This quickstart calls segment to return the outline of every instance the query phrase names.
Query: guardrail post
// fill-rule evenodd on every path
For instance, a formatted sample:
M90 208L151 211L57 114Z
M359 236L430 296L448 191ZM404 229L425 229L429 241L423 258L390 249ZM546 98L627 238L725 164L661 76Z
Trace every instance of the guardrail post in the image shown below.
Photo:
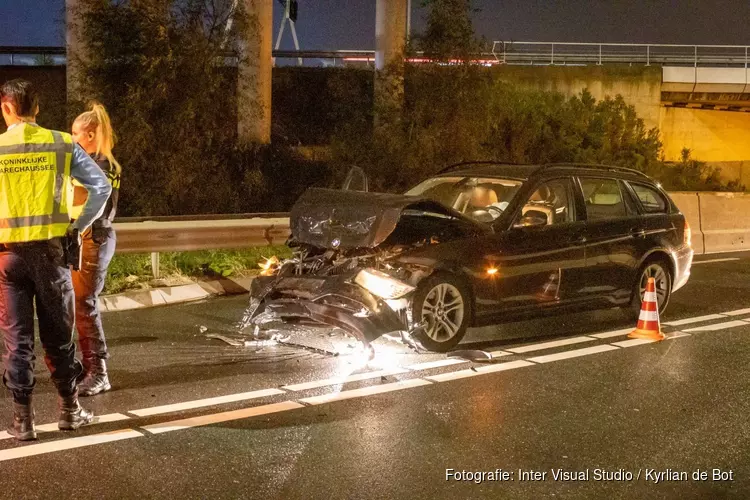
M650 66L650 45L647 45L647 59L646 66Z
M602 65L602 46L600 43L599 48L599 60L598 65Z
M551 65L554 65L554 43L552 43L551 46Z
M152 273L154 278L157 279L160 277L160 256L159 252L151 252L151 259Z

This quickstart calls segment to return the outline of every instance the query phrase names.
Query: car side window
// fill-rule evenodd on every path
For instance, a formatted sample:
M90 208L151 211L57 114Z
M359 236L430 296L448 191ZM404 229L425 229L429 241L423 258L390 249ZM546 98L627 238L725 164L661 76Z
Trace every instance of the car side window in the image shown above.
M631 187L640 201L643 208L646 213L667 213L667 205L666 201L660 193L654 188L642 184L630 183Z
M596 178L581 178L580 181L584 196L587 215L587 219L591 221L611 219L629 216L628 212L619 183L616 179Z
M572 185L570 179L554 179L543 183L538 186L525 203L519 216L518 225L552 225L573 222L575 218L572 202Z

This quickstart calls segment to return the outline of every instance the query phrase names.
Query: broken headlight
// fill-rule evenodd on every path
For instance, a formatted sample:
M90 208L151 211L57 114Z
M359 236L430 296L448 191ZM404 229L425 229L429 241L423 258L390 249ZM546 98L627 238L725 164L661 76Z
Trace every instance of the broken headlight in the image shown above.
M363 269L355 277L354 282L367 290L374 295L384 299L396 299L405 295L414 290L414 287L390 276L382 272L372 269Z

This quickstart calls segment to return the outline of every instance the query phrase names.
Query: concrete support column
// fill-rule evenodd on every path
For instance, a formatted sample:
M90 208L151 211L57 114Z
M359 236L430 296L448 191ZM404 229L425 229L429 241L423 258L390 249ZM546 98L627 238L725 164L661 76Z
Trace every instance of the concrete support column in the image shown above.
M271 138L271 92L272 76L273 0L242 0L247 26L240 44L241 50L238 71L237 101L238 121L238 138L240 143L270 144Z
M78 0L66 0L65 4L66 40L66 72L67 100L68 104L79 102L83 99L82 90L81 62L86 60L87 52L82 33L82 3ZM69 106L69 114L74 111Z
M374 99L375 105L376 125L387 125L399 120L403 106L404 92L404 57L407 17L407 0L376 0L376 49L375 62L376 66L375 81L375 94Z

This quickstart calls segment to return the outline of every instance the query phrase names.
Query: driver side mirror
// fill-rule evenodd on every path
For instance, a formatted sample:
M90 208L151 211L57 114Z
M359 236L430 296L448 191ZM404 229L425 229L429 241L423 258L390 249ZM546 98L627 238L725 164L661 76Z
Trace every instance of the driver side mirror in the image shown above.
M541 227L546 226L548 222L547 215L543 212L532 210L528 210L514 226L518 228L529 227Z

